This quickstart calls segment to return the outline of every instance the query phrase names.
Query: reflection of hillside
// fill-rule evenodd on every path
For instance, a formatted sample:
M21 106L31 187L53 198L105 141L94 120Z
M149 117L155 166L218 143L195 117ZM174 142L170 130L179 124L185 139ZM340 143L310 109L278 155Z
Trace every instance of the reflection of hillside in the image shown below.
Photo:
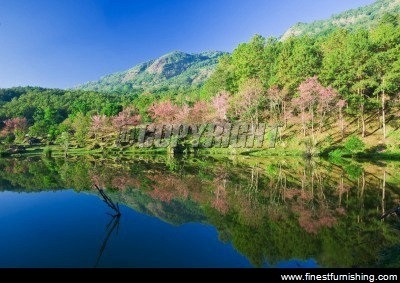
M395 206L399 200L397 164L391 163L384 167L366 163L362 164L340 160L330 163L323 160L281 159L260 159L254 158L239 160L235 163L225 160L194 159L153 161L142 159L130 159L114 161L102 158L84 157L76 160L54 159L33 160L28 161L13 159L0 161L0 185L2 190L25 188L30 191L64 188L73 188L78 191L91 189L94 184L106 189L115 202L124 204L139 212L153 216L175 225L193 222L209 223L217 228L221 242L230 242L257 267L267 262L273 265L282 260L315 258L321 266L337 267L360 266L375 266L377 261L388 265L387 260L380 260L381 253L397 246L400 241L390 224L394 219L379 220L379 215L387 209Z
M129 189L121 193L114 193L112 196L127 206L132 208L136 211L152 216L154 216L168 223L175 225L180 225L191 222L202 222L206 221L206 217L199 204L193 201L189 200L174 199L168 202L161 201L153 198L139 189Z

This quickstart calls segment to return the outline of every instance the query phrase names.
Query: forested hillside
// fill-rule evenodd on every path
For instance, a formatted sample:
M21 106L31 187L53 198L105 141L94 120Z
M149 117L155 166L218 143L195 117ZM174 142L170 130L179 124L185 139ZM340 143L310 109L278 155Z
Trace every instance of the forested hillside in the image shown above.
M315 21L311 23L298 23L294 25L282 35L281 39L284 40L291 36L307 35L314 36L326 35L334 31L338 28L345 28L349 30L355 30L361 28L368 28L368 29L376 27L383 15L389 13L396 14L400 13L400 0L379 0L370 5L349 10L339 14L335 15L328 19Z
M142 123L182 123L199 124L203 123L240 122L254 125L261 122L282 126L277 147L283 151L299 150L310 155L341 151L347 154L354 154L359 151L372 153L384 150L398 152L400 144L399 118L400 96L400 14L385 13L372 25L355 26L351 29L334 27L332 31L314 36L302 35L289 37L285 39L256 35L248 42L240 44L229 54L211 53L206 61L183 53L173 53L120 74L109 76L97 85L106 92L75 90L54 90L28 87L0 90L0 119L4 121L2 131L3 143L24 143L24 135L39 136L48 142L59 142L63 140L78 147L87 147L102 142L102 138ZM218 63L208 79L202 84L193 84L193 80L179 87L168 78L178 79L195 65L216 61L219 57ZM156 82L160 77L162 88L113 91L113 87L125 88L123 81L132 78L150 86L160 86ZM362 9L381 9L378 4L388 1L378 1L373 5ZM151 71L154 75L148 80L140 76ZM397 9L399 1L390 1L390 7ZM114 146L103 142L103 147Z
M102 78L98 81L90 82L77 87L78 89L89 90L111 93L120 93L125 94L131 92L151 91L158 90L162 88L178 88L182 89L194 86L198 86L205 82L212 73L217 63L220 56L224 54L223 52L205 52L198 54L191 54L175 51L154 60L140 64L126 71L121 72L109 75Z

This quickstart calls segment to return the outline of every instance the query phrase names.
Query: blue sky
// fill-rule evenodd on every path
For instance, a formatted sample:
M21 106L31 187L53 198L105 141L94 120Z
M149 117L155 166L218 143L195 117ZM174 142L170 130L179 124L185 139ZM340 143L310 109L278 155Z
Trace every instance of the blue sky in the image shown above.
M175 50L191 53L214 50L231 52L239 43L249 41L256 33L265 36L280 36L291 26L297 22L308 22L329 17L333 14L375 2L374 0L238 0L0 0L0 88L27 85L60 88L68 88L89 81L96 80L102 76L131 68L137 64L153 59Z

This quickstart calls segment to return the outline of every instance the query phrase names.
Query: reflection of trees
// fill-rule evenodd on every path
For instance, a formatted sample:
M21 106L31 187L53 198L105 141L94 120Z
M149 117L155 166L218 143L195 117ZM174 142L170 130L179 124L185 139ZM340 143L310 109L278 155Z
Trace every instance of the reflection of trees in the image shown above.
M228 198L227 185L227 179L228 175L226 171L221 169L220 167L213 182L213 186L215 187L214 193L214 197L211 204L214 209L218 210L221 214L225 214L228 212L229 208Z
M51 190L58 189L61 185L61 181L58 175L58 171L60 167L60 164L57 160L45 158L41 159L35 158L17 159L10 158L6 159L0 159L0 179L9 182L5 182L5 187L0 189L11 190L9 189L17 190L30 191Z
M399 177L397 166L380 167L374 164L338 161L334 164L315 159L308 161L300 159L289 160L277 159L266 160L248 159L249 164L240 161L235 165L229 162L204 159L162 162L143 159L123 159L116 161L103 158L86 157L71 159L41 159L33 158L28 161L15 159L0 160L0 176L2 189L27 188L31 190L70 188L77 190L90 190L93 183L103 188L112 188L110 196L131 207L177 225L190 221L207 221L218 229L220 241L230 242L257 267L267 262L273 264L282 260L296 258L301 259L314 258L323 266L373 266L375 262L391 265L378 256L384 252L388 255L400 242L389 227L393 220L379 221L379 214L396 205L399 199L398 190Z
M259 176L261 187L259 191L253 191L253 195L249 197L249 188L254 182L254 174L242 179L241 182L233 184L228 182L228 192L235 191L235 198L229 195L231 209L228 215L223 216L223 222L213 213L211 219L221 232L222 238L227 242L227 234L238 250L247 256L257 266L268 260L271 264L283 259L315 257L322 265L331 266L369 266L373 265L381 249L396 242L398 240L388 236L377 219L376 207L392 202L397 195L392 187L390 191L390 200L386 197L382 203L385 177L380 187L377 180L370 177L371 173L363 170L359 175L351 174L341 167L328 164L304 164L300 166L285 163L268 164L266 174ZM256 200L257 205L249 205L249 200Z

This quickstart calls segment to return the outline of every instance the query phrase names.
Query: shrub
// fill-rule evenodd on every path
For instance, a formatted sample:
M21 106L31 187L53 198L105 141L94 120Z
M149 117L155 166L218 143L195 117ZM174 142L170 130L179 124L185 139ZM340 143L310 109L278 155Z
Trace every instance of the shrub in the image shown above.
M350 153L355 154L355 153L363 151L365 147L365 144L361 139L354 135L352 135L347 138L344 143L344 146Z

